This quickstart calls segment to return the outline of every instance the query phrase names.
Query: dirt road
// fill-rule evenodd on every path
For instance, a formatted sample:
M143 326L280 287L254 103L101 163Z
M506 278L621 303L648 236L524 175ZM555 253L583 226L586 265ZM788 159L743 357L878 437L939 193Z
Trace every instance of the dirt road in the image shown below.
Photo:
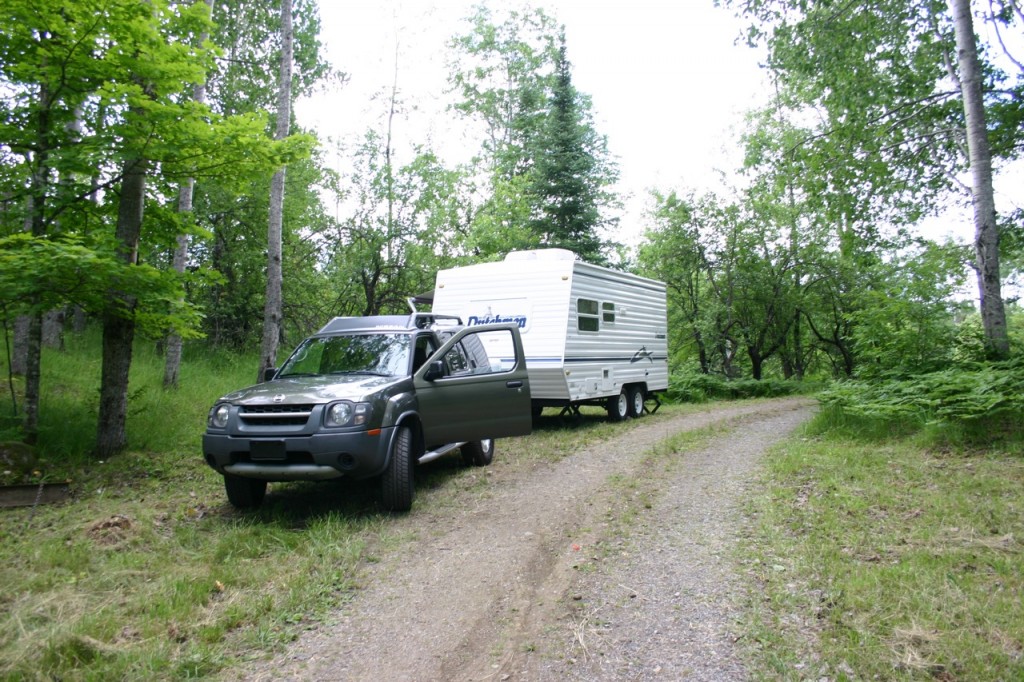
M239 680L411 680L743 680L746 673L734 650L737 582L728 552L734 545L739 522L737 507L766 447L787 435L812 413L807 400L786 399L715 408L696 414L648 421L592 449L581 451L505 485L469 505L398 519L393 532L408 539L369 568L361 590L332 622L306 634L283 656L251 666ZM651 450L673 434L720 424L724 429L707 444L669 456L650 457Z

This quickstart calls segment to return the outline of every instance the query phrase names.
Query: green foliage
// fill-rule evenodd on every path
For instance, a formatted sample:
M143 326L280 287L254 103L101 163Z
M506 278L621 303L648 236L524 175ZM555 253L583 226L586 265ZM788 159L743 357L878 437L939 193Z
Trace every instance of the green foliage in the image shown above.
M779 397L801 394L813 390L815 386L790 380L768 379L756 380L748 379L730 380L722 376L698 373L674 372L670 377L669 387L666 396L670 401L684 403L700 403L713 400L728 400Z
M427 147L416 147L411 162L400 164L395 162L386 136L369 129L352 152L351 168L339 178L337 192L344 198L348 210L323 246L333 314L358 315L403 312L408 310L408 297L432 290L437 270L452 265L463 244L459 232L466 207L464 196L465 177L461 170L446 168L436 154Z
M611 225L607 212L616 206L616 198L607 190L618 175L603 138L596 133L590 113L590 100L572 86L570 70L560 28L543 10L507 11L499 24L490 9L481 4L469 19L469 31L449 41L455 52L451 77L452 89L460 98L453 108L472 120L482 121L487 131L480 161L481 171L488 179L489 189L475 210L467 245L486 259L516 249L549 246L567 248L589 262L606 263L604 252L613 246L602 241L598 229Z
M146 265L128 266L118 257L115 244L103 235L58 235L53 238L37 237L25 232L0 238L0 288L4 293L1 300L14 302L5 310L9 314L17 311L21 314L40 313L71 303L86 310L99 311L111 306L109 291L116 287L138 293L132 311L118 310L118 314L134 316L143 332L157 336L172 328L185 338L196 337L199 317L198 311L183 301L183 280L176 273Z
M589 111L589 101L573 88L563 33L555 67L555 73L544 123L532 145L535 150L530 187L534 210L529 225L542 245L573 250L582 261L606 265L602 242L598 234L607 221L603 218L601 209L612 201L607 188L616 180L617 172L608 155L606 140L595 133Z
M842 264L855 264L855 275L863 275L860 254L882 255L880 262L897 263L903 234L899 231L963 198L963 188L953 180L969 166L962 95L951 7L931 0L855 2L838 7L792 0L721 0L751 20L748 40L765 45L778 94L771 106L757 115L754 129L747 139L747 167L758 172L755 182L777 188L786 184L792 204L818 240L824 228L832 230ZM1003 11L990 18L991 31L977 31L979 36L997 36L991 44L981 44L985 128L994 159L1015 159L1019 154L1024 136L1020 121L1024 112L1024 69L1007 51L999 31L1019 32L1020 13ZM1002 319L999 254L982 246L998 242L991 216L980 219L975 257L986 320L985 332L994 353L1005 355ZM830 296L841 316L860 315L852 324L882 329L875 311L842 294ZM854 349L844 328L845 338L820 332L848 367ZM911 339L897 339L883 363L891 366ZM968 259L948 263L951 277L961 279ZM910 347L909 362L928 355L927 349ZM866 283L848 279L846 291L863 291ZM923 319L915 314L915 322L897 330L911 332ZM869 330L869 345L883 340ZM978 208L986 204L980 195L973 199ZM988 194L982 187L969 190Z
M5 31L0 46L0 77L12 95L0 105L3 137L13 152L0 167L0 186L5 197L16 199L3 214L5 235L20 231L29 223L36 242L6 242L4 277L19 273L20 285L1 288L3 301L32 300L38 311L76 303L91 312L103 311L112 298L101 293L104 283L130 294L144 303L137 320L151 333L160 334L172 327L180 334L194 333L198 319L194 306L180 304L182 282L148 265L125 267L111 261L115 248L134 250L133 246L111 243L118 198L115 188L127 158L155 161L141 243L143 254L171 248L178 234L205 235L192 223L158 210L158 203L184 178L217 179L228 191L243 188L247 180L274 167L309 155L312 138L299 135L277 144L266 137L267 116L250 112L225 117L182 95L204 80L215 53L210 44L199 45L198 36L211 30L206 3L127 2L17 3L9 6L11 31Z
M879 425L881 431L909 433L930 429L934 438L982 444L1002 439L1021 439L1024 422L1024 363L1018 358L1008 361L957 366L916 376L869 382L857 381L839 383L818 395L831 426L856 429L873 423Z

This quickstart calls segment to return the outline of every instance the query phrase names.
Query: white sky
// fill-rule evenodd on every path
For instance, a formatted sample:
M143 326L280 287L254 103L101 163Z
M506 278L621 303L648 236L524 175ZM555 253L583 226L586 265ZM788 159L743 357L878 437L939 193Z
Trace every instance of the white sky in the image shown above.
M757 53L735 42L743 25L726 10L714 8L712 0L535 0L532 5L541 7L566 27L567 49L575 88L591 96L597 131L607 137L610 151L619 161L620 191L628 202L622 230L635 238L642 231L641 214L649 188L711 190L721 185L714 169L732 170L741 162L735 149L743 113L764 99ZM343 2L321 1L322 38L329 62L351 76L348 85L299 104L297 111L301 124L316 129L324 137L350 140L381 119L385 104L373 96L390 89L397 63L397 85L409 111L396 127L398 149L430 136L437 151L450 161L461 161L459 139L469 133L465 120L443 109L453 98L446 95L448 38L468 31L463 19L472 13L472 0L387 0ZM494 11L520 2L490 3Z
M541 7L566 28L568 52L575 88L591 96L597 131L607 137L610 151L620 164L619 191L627 205L616 240L636 244L646 226L643 219L649 188L729 192L716 170L730 173L742 164L738 144L744 113L768 100L766 79L757 64L762 54L736 42L746 24L724 9L716 8L712 0L532 0L531 6ZM382 133L387 93L395 77L405 110L394 126L397 154L419 142L428 142L449 164L465 161L479 141L467 120L444 109L454 100L447 90L447 40L469 30L464 20L481 0L320 0L321 34L328 61L351 78L348 84L299 103L296 111L302 125L316 129L322 137L351 142L372 126ZM954 210L919 227L922 234L935 238L951 236L968 242L974 233L969 210ZM997 178L997 207L1005 210L1019 204L1020 171ZM500 21L500 8L523 6L525 0L487 1ZM328 162L343 170L344 154Z

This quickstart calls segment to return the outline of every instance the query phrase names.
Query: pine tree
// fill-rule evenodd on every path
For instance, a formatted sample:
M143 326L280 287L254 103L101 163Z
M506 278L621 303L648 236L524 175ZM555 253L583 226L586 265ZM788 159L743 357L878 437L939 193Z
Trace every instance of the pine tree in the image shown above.
M571 77L571 65L566 56L565 37L562 33L545 124L534 144L535 165L533 169L531 189L534 214L529 226L543 245L573 250L584 261L599 263L608 262L602 251L603 243L596 230L606 224L600 208L608 202L604 190L615 178L615 169L608 160L605 139L597 134L590 121L589 100L574 88Z

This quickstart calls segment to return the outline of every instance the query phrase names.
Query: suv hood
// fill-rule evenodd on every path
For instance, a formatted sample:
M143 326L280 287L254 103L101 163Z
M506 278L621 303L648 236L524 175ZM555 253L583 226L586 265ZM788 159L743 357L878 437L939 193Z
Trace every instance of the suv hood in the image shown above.
M343 399L359 402L378 392L382 387L408 380L408 377L358 374L310 376L282 378L255 385L233 392L222 397L219 402L229 402L235 404L259 405L270 404L282 405L297 404L317 404Z

